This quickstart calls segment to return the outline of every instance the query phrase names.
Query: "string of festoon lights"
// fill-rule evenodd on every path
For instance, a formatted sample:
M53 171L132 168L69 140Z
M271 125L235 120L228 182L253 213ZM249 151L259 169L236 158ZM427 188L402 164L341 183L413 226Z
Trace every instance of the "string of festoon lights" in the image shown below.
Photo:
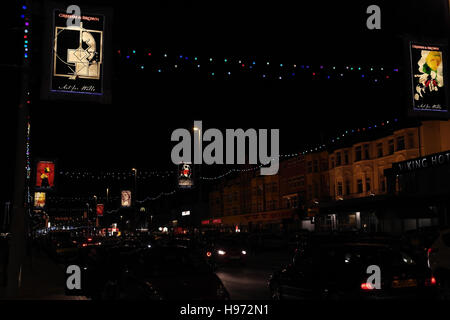
M177 172L175 170L163 171L150 170L148 169L137 170L137 173L127 170L111 170L106 172L102 172L97 174L91 171L79 170L62 170L58 173L65 178L78 180L87 179L92 181L99 180L126 180L132 177L136 174L136 179L141 180L156 178L173 178ZM388 120L380 121L369 126L348 129L337 135L330 138L326 144L317 144L313 146L306 147L302 150L298 152L283 154L272 157L271 161L273 161L290 158L326 150L337 144L341 143L344 139L353 135L363 134L381 128L386 128L393 124L397 123L399 119L394 119L392 120ZM260 164L249 168L233 168L219 175L211 177L203 176L198 177L202 180L207 181L217 180L225 177L235 172L245 172L258 170L266 164Z
M30 30L31 30L29 14L30 14L29 9L25 4L23 5L22 6L22 12L20 17L24 20L24 32L23 36L24 46L24 59L28 59L30 54Z
M271 158L270 161L281 161L282 158L287 159L317 152L322 152L343 141L343 139L352 135L365 133L380 128L385 128L398 122L398 119L380 121L369 126L355 128L346 130L341 133L330 138L328 143L306 148L299 152L278 155ZM198 178L204 181L216 181L224 178L233 173L256 171L267 164L260 164L252 167L241 168L233 168L219 175L211 177L201 176ZM152 177L167 178L173 178L177 171L162 171L150 170L137 170L137 177L139 177L139 173L148 178ZM113 170L94 177L98 180L108 177L121 177L121 179L128 179L134 176L135 173L124 170ZM141 200L136 200L136 203L141 204L150 201L154 201L166 196L174 195L179 189L175 189L169 192L161 192L155 196L148 196ZM50 197L49 200L64 201L79 201L92 200L92 197ZM71 174L81 174L81 176L88 176L94 174L89 171L62 171L59 173L71 178ZM120 200L120 196L116 197L108 197L109 201ZM119 209L115 209L104 212L109 213L115 213L119 211ZM106 197L99 197L99 201L104 201Z
M143 49L142 50L130 49L120 49L116 51L118 56L124 63L142 72L165 73L171 73L187 71L190 72L203 72L211 79L218 78L231 79L240 74L253 74L259 78L264 79L274 79L278 80L289 79L294 79L306 75L311 77L311 79L323 79L327 80L338 79L343 79L350 75L356 75L358 79L376 84L382 81L390 80L393 75L399 72L399 68L395 66L383 65L358 65L346 64L342 65L330 64L319 64L291 63L275 61L275 59L264 59L253 57L239 57L209 56L191 55L170 53L167 51Z

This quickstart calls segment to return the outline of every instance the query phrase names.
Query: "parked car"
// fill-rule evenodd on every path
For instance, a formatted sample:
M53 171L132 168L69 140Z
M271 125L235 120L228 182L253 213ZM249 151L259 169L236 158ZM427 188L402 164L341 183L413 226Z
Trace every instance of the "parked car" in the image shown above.
M450 288L450 229L446 229L441 231L435 241L428 250L428 259L429 265L433 273L436 277L440 285L445 292L443 292L447 298L450 296L449 292Z
M69 231L55 231L57 232L52 232L47 235L46 244L45 243L46 249L48 254L58 262L63 262L72 260L76 257L78 250L79 244Z
M361 242L335 239L331 241L319 241L297 251L291 264L272 274L269 280L269 288L272 299L385 299L408 298L434 298L437 293L436 279L432 276L431 271L424 263L417 262L412 255L408 252L385 242L378 242L373 241ZM368 281L369 275L366 269L372 265L379 266L381 272L380 289L374 288L372 282Z
M121 277L117 283L110 285L105 296L111 299L138 300L179 300L183 299L196 300L229 300L229 294L218 277L206 263L202 257L190 249L176 246L156 246L141 251L134 263L128 264Z
M435 226L431 226L429 227L424 227L412 230L406 231L403 237L403 241L408 245L410 245L417 254L427 258L427 253L429 249L439 236L439 227Z
M132 246L124 245L120 243L105 244L88 246L84 246L80 248L76 261L74 263L80 267L82 274L82 290L81 294L94 300L104 299L108 294L112 287L116 286L119 281L121 276L128 265L133 264L137 258L139 250Z

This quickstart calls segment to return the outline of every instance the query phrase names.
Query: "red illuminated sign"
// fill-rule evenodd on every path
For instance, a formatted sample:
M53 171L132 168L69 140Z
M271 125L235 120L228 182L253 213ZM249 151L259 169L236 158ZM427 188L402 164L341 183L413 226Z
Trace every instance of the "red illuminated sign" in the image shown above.
M104 205L102 204L97 204L96 210L97 216L103 216L104 209Z
M36 187L42 189L50 189L54 188L55 172L55 163L52 161L40 161L37 163L36 172Z

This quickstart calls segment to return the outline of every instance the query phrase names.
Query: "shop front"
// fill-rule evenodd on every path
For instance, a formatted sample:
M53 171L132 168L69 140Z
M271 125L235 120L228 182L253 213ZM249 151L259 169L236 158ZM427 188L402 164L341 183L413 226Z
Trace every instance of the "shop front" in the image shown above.
M204 227L209 226L210 227L214 226L222 231L239 232L279 232L288 231L293 228L299 223L297 209L286 209L282 210L278 210L231 216L225 216L220 218L202 221L202 226Z

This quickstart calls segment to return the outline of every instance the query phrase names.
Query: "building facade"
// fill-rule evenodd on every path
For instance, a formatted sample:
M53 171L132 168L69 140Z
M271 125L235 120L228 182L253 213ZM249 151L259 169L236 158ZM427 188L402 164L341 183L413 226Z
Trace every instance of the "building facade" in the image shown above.
M405 180L417 185L409 175L408 181L400 175L392 175L392 167L402 162L433 154L450 150L450 121L423 121L415 126L396 128L377 136L352 142L333 149L297 156L281 161L278 174L271 176L260 176L258 172L244 173L219 185L210 194L210 214L212 218L222 217L221 225L241 230L272 230L304 229L320 231L365 229L364 230L396 233L410 229L439 223L444 220L421 215L417 206L409 211L400 201L407 191Z

